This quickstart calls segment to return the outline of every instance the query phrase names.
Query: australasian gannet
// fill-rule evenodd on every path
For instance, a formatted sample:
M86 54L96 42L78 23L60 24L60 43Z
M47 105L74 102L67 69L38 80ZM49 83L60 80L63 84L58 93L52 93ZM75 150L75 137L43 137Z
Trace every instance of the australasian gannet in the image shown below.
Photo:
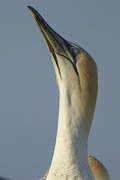
M37 11L32 7L28 6L43 36L49 50L55 70L56 74L56 78L59 90L60 97L59 108L58 128L57 132L56 143L53 157L51 165L48 173L45 178L47 180L108 180L109 178L107 171L101 163L94 158L88 155L88 137L93 118L96 103L98 82L97 73L97 69L95 61L92 58L84 49L79 46L64 39L51 28Z

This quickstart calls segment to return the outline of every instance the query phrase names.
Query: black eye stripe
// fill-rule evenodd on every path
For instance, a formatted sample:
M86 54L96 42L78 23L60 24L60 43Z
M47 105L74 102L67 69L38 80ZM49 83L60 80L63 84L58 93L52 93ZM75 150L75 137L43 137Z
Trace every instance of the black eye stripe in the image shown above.
M77 70L76 63L76 61L73 63L70 58L69 59L66 55L65 57L64 55L57 52L55 53L67 59L72 65L76 73L78 78L79 78L79 74Z
M60 68L58 62L55 52L52 53L56 64L60 75L61 80L62 78Z

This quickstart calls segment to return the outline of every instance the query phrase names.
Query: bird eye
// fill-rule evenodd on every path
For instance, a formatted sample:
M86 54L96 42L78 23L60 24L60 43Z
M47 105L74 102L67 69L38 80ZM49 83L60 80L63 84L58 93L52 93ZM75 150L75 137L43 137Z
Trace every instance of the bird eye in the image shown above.
M71 46L70 49L71 53L74 57L79 53L79 49L75 47Z

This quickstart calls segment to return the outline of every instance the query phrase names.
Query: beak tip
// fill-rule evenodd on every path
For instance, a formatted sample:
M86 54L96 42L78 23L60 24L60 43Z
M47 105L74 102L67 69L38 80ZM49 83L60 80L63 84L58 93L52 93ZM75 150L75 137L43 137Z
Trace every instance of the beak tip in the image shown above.
M30 11L32 8L32 7L28 5L27 7Z
M38 17L42 19L42 16L38 13L36 9L35 9L31 6L27 6L27 7L30 11L34 17Z
M27 6L28 9L33 15L34 9L32 6Z
M27 6L27 7L30 11L31 12L34 14L38 14L38 12L31 6Z

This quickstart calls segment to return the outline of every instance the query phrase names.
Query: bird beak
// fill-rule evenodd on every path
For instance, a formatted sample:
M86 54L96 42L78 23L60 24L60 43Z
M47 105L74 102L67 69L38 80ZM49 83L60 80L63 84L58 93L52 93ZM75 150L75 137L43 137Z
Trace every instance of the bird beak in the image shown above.
M43 18L33 7L29 6L28 7L36 23L42 34L48 48L51 53L53 54L53 51L58 54L69 58L71 57L71 54L70 54L68 49L69 43L63 38L52 29L46 22Z

